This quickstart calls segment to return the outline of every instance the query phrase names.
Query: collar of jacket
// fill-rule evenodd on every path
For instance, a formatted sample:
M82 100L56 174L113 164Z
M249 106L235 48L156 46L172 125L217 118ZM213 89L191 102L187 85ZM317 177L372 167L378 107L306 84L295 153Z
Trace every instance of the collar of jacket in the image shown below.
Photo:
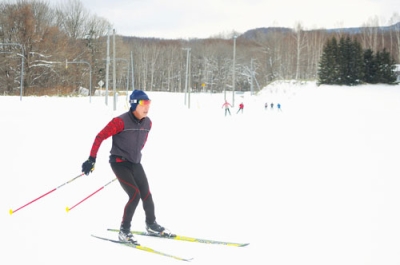
M146 117L139 120L137 117L136 119L136 117L131 110L130 112L129 110L129 115L136 123L141 124L146 118Z

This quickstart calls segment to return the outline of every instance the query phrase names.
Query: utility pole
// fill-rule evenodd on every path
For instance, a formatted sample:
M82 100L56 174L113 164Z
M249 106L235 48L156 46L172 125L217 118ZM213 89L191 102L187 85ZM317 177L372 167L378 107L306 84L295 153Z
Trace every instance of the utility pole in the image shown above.
M127 65L127 70L126 85L126 92L128 95L129 85L129 76L130 72L129 61L127 59L121 58L117 58L113 59L113 61L116 65L116 61L115 63L114 60L119 61L117 60L124 61L125 61ZM127 97L128 99L128 96Z
M110 27L108 28L107 37L107 46L106 69L106 80L105 97L105 103L107 107L108 105L108 99L109 81L109 72L110 58L109 53L110 53L109 49L110 45Z
M116 108L117 99L116 90L116 63L115 59L116 55L115 38L115 29L113 29L113 100L113 109L115 112Z
M185 85L184 102L185 106L187 104L187 100L188 86L188 80L189 72L188 74L189 68L189 60L190 50L192 49L188 48L184 48L182 49L187 51L186 66L186 70Z
M132 73L131 71L132 75L132 92L135 88L134 83L134 64L133 57L133 53L131 50L131 65Z
M232 76L233 76L232 93L232 107L234 107L235 95L235 69L236 53L236 43L237 35L233 36L234 40L233 51L233 67L232 72L233 70Z
M253 60L254 60L252 57L251 61L251 65L250 69L251 75L251 95L255 94L254 93L254 88L253 81L254 77L253 64Z

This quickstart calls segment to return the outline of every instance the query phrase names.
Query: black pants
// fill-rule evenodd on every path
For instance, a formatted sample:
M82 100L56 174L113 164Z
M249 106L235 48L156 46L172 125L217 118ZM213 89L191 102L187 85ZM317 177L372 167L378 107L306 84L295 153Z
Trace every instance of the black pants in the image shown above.
M155 215L155 211L154 204L150 190L147 178L143 168L141 164L134 164L130 162L126 161L124 162L116 162L110 163L111 167L117 178L121 186L125 191L129 197L129 199L125 206L124 210L121 224L121 228L126 229L130 229L132 219L140 199L142 200L143 208L145 212L146 219L146 223L153 223L156 219Z

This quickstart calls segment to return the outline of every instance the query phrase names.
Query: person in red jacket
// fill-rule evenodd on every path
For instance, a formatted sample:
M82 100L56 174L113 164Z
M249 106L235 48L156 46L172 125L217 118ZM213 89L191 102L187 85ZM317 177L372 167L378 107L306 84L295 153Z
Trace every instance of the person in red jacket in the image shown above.
M225 108L225 116L227 116L228 112L230 116L231 115L230 111L230 107L232 107L230 103L226 100L225 99L224 105L223 103L222 108Z
M241 103L239 105L239 110L238 108L237 115L239 112L243 113L244 105L245 104Z
M90 152L90 156L82 165L82 172L87 175L93 171L95 164L98 151L103 141L112 136L112 144L109 161L112 169L125 193L130 197L124 208L120 229L118 236L120 241L128 242L134 244L139 244L130 231L132 218L141 199L146 218L145 222L147 231L152 234L167 236L171 234L163 227L156 222L155 209L147 178L141 162L142 155L141 151L147 140L152 124L151 119L147 117L149 110L151 101L145 92L141 90L134 90L130 96L130 110L117 117L113 118L96 136Z

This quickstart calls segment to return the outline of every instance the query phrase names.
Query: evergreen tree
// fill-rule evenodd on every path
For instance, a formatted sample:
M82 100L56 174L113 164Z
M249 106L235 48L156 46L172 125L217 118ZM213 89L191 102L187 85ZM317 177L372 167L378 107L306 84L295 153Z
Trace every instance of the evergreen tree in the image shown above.
M363 54L363 67L364 75L363 82L373 84L377 83L376 79L377 71L377 66L376 61L374 57L373 51L370 49L366 49Z
M351 86L359 84L363 82L374 84L379 83L393 84L396 80L396 75L394 71L395 67L395 61L385 49L381 52L377 52L375 57L371 48L363 51L360 43L356 40L351 41L350 37L342 37L338 43L335 37L333 38L327 41L324 47L319 64L318 73L318 85L323 84L327 84L346 85Z
M359 84L361 82L363 74L362 73L362 49L360 44L356 40L352 41L349 36L345 38L341 38L339 44L339 62L340 67L339 78L339 83L337 84L344 85L350 85L350 86Z
M393 84L396 80L396 76L394 72L395 66L396 68L394 59L389 55L391 54L385 50L387 49L383 49L383 51L377 53L377 58L376 56L377 63L379 67L377 72L378 80L376 80L380 83L389 84Z
M336 63L337 56L337 52L338 48L337 41L335 37L331 38L333 39L328 40L324 46L320 61L319 60L318 81L318 85L323 84L331 84L335 83L336 78L336 74L338 70L337 67L337 61Z
M356 85L361 83L364 78L363 63L363 50L360 43L355 39L354 39L352 43L351 57L351 61L350 66L351 64L352 84L350 85Z
M348 49L348 44L342 36L339 41L339 45L338 50L339 51L338 56L338 62L339 68L338 77L337 75L338 80L336 84L341 85L346 85L349 73L348 72L348 53L349 47Z

